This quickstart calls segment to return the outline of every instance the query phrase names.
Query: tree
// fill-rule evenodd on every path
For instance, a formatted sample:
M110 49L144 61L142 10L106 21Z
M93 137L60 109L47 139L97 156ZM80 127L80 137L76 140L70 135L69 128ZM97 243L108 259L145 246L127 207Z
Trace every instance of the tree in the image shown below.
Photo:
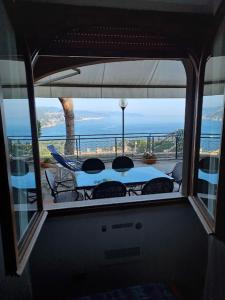
M64 153L67 155L73 155L74 153L74 144L75 146L74 137L74 114L73 99L71 98L60 97L59 100L61 103L63 108L65 120L66 132L66 140L64 148Z
M39 139L41 135L42 134L41 129L41 123L38 119L37 122L37 135Z

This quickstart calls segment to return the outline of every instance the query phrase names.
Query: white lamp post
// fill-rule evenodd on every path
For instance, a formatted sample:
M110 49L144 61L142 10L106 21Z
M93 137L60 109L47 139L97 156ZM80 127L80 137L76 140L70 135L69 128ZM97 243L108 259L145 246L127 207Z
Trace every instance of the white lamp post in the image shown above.
M122 98L121 100L120 98L119 105L121 107L122 111L122 155L124 155L124 111L127 106L128 103L127 100Z

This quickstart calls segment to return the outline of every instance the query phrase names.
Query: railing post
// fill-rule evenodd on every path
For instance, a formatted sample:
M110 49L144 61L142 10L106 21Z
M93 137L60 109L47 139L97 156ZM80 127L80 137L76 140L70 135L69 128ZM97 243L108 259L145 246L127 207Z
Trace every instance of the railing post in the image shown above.
M8 154L12 154L12 140L10 138L6 138L8 139L9 151L10 153Z
M175 159L179 158L178 157L177 146L178 148L178 138L176 134L175 139Z
M81 143L80 134L78 140L79 150L79 154L81 157Z
M79 159L79 153L78 146L78 142L77 138L75 138L76 152L77 159Z
M153 154L154 152L154 136L152 136L152 145L151 150Z
M151 152L151 141L150 143L151 139L151 133L148 137L147 135L147 145L146 150L147 152Z
M118 152L117 145L117 138L115 136L115 155L117 158L117 150Z

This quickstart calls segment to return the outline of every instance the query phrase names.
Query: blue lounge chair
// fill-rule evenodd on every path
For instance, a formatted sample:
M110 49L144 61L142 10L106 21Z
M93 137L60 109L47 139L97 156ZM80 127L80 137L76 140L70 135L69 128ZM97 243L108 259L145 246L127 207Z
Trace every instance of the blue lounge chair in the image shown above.
M50 144L50 145L47 146L48 150L50 151L52 156L57 162L58 163L67 169L71 171L77 171L81 170L81 162L74 160L76 161L67 159L61 154L60 154L54 146Z
M47 145L47 149L51 152L49 153L52 153L58 154L59 153L55 147L51 144Z

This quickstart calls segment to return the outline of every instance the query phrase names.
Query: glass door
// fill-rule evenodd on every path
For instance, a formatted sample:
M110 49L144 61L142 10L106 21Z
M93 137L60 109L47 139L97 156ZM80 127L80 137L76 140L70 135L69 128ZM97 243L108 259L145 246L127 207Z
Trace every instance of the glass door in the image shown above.
M0 173L1 189L1 200L3 239L5 252L7 272L21 274L27 260L33 244L35 233L40 229L40 225L43 221L46 214L42 212L42 202L40 188L40 175L38 163L39 157L37 143L37 137L34 104L32 97L33 90L31 69L28 55L25 54L26 51L21 39L16 38L15 32L10 22L4 6L1 0L0 1L0 134L1 150L0 161L1 169Z
M214 41L211 55L206 64L204 80L203 98L201 118L200 146L199 150L198 173L197 194L211 217L215 220L217 203L218 185L220 169L221 147L223 142L224 102L225 76L225 20L223 20Z

